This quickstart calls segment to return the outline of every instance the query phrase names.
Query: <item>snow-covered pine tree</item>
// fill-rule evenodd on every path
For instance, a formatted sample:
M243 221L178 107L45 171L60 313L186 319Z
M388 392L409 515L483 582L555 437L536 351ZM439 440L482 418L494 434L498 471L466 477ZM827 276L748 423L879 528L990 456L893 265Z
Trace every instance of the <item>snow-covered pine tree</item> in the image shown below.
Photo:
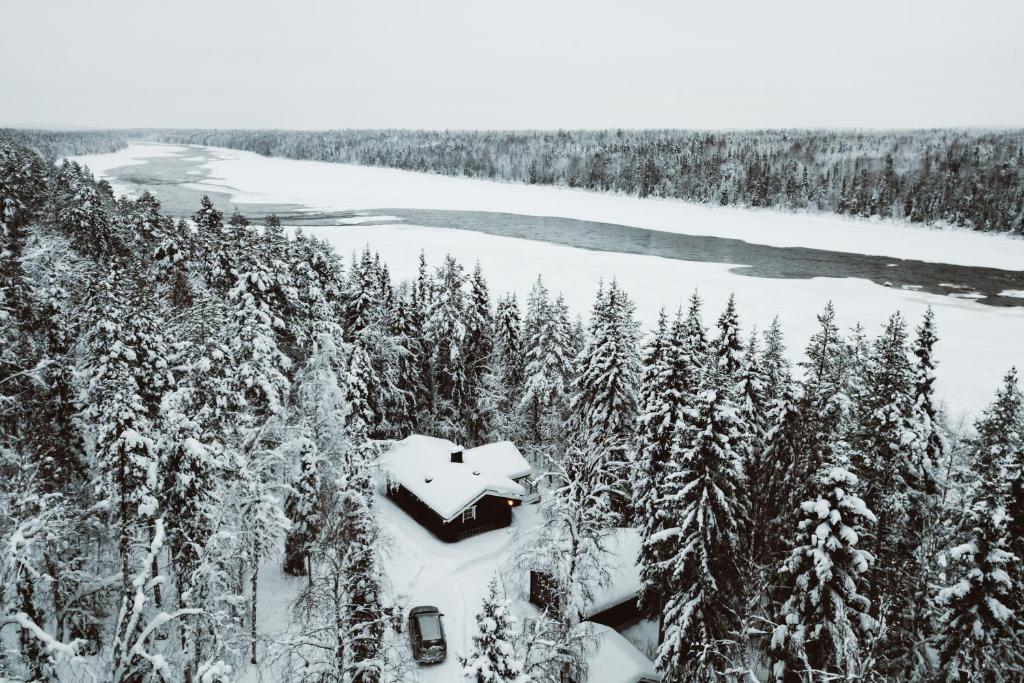
M769 328L764 332L763 339L764 348L762 354L762 363L766 378L765 387L765 395L770 404L774 405L783 395L792 381L791 366L786 354L783 331L778 316L775 316Z
M971 445L975 460L976 484L970 493L970 505L965 526L965 541L948 552L955 582L939 591L936 602L944 610L939 621L941 678L945 681L1011 681L1024 676L1024 656L1021 649L1021 611L1020 582L1024 576L1021 566L1024 559L1014 553L1008 531L1011 518L1006 506L1014 501L1007 483L1007 463L1012 457L1020 458L1022 427L1021 397L1015 371L1010 369L992 404L976 423L977 435Z
M938 592L937 603L943 610L938 627L941 639L940 658L941 680L953 682L982 680L998 682L1019 680L1024 670L1020 647L1019 587L1011 577L1012 567L1022 561L1008 550L1006 529L1007 511L988 496L981 496L973 504L968 514L969 540L949 550L949 559L954 563L953 570L960 578L954 583Z
M174 327L175 336L183 341L175 345L176 353L169 359L181 375L176 390L163 402L165 433L161 445L162 498L169 554L178 608L202 610L180 623L181 669L186 681L199 679L202 671L210 671L220 660L231 660L242 642L241 622L230 601L238 592L231 561L238 548L226 542L231 530L223 504L232 486L230 474L237 447L236 415L241 406L233 386L234 365L225 337L226 306L221 302L200 298L189 311L189 323Z
M76 162L65 160L52 177L49 191L47 212L54 228L69 239L77 252L87 257L98 259L113 256L125 256L126 248L119 241L112 225L112 219L108 210L114 202L102 192L91 175Z
M773 417L764 440L764 450L752 459L747 470L750 505L749 523L747 529L747 542L753 570L762 575L764 580L773 582L775 572L790 546L790 535L797 524L797 515L801 501L796 496L806 485L798 481L803 431L803 424L799 397L791 385L772 409ZM766 593L775 592L768 586ZM764 599L755 597L763 604Z
M771 417L770 412L772 407L768 398L766 389L767 379L762 362L756 329L752 332L737 373L736 400L738 404L739 416L746 431L746 466L751 467L756 459L760 458L764 447L766 434Z
M466 413L463 418L468 443L481 443L489 429L488 421L491 414L481 406L484 376L487 371L494 343L494 321L488 288L479 262L477 262L469 279L470 289L466 312L467 316L464 354L467 385Z
M500 592L497 577L491 577L481 610L476 616L477 628L472 637L473 651L459 658L463 668L463 676L468 680L478 683L522 683L522 664L517 655L515 642L517 637L516 628L517 619L510 610L510 602Z
M848 429L849 400L844 390L844 342L835 321L835 309L830 301L817 317L819 328L811 337L805 350L806 360L800 363L803 370L802 387L802 399L799 407L804 427L801 441L800 460L796 465L795 484L803 489L792 493L798 501L809 499L813 494L810 484L823 465L831 460L834 447L846 438Z
M251 631L251 663L257 662L256 616L257 612L259 565L261 561L277 552L277 543L289 528L278 491L282 485L277 476L282 455L269 437L282 425L290 383L288 377L292 362L278 347L278 332L286 328L284 311L289 283L280 281L287 271L280 268L256 245L252 231L239 213L233 216L232 238L240 245L249 245L239 255L235 270L236 280L229 293L231 308L229 352L236 365L232 386L243 407L237 419L240 437L240 449L231 465L232 475L237 478L232 506L238 520L241 566L249 568L250 584L249 624Z
M729 666L736 654L730 640L737 625L742 593L738 557L740 524L746 515L741 503L743 430L729 396L730 384L724 371L709 373L709 386L701 396L692 440L669 475L663 503L672 517L658 537L668 542L669 599L664 609L664 638L658 650L657 664L669 682L718 679L718 671Z
M110 506L115 520L122 592L121 613L112 642L111 657L126 678L148 666L139 654L129 654L143 627L142 614L131 620L138 589L135 583L139 544L148 542L157 516L159 489L159 444L162 429L159 408L164 393L172 387L174 381L167 364L167 348L157 316L156 304L143 285L133 279L133 270L111 264L109 271L96 285L95 295L89 306L89 316L93 323L92 331L84 340L80 366L82 382L80 401L85 407L80 416L105 488L111 495ZM159 583L151 587L159 591Z
M412 287L408 282L401 282L395 291L389 318L389 332L395 357L391 367L393 375L391 390L387 395L384 407L384 422L393 436L403 437L415 431L418 417L417 397L422 393L422 372L419 359L424 339L418 337L413 322L414 315L411 296Z
M512 292L498 298L495 319L495 336L494 349L501 372L502 382L506 389L511 401L515 402L521 389L524 376L525 354L523 339L523 324L516 294Z
M870 572L867 594L872 602L872 616L885 625L879 648L880 668L893 676L915 665L915 644L923 640L923 605L919 599L926 574L921 555L928 505L925 482L928 476L923 468L914 404L914 377L908 354L906 325L898 312L890 317L882 334L874 341L865 379L864 393L855 406L856 426L850 438L853 464L863 483L862 498L879 520L868 544L877 562Z
M794 674L801 680L860 680L865 672L863 668L862 645L876 625L868 613L869 601L863 594L864 577L873 559L870 553L858 546L863 529L875 521L874 515L857 495L858 480L844 464L842 457L825 464L813 480L812 489L818 495L800 504L798 526L793 549L783 568L783 581L789 584L790 595L782 607L778 624L772 636L772 679L779 682L793 680Z
M739 371L743 363L743 345L740 339L740 331L734 295L730 295L725 308L719 318L717 325L719 332L713 346L713 352L714 359L713 366L716 372L723 374L732 386L728 390L734 393L739 375Z
M315 540L322 522L317 518L315 502L320 493L321 483L321 470L320 457L315 443L306 436L299 441L297 458L299 463L299 470L294 482L286 498L284 511L290 522L290 527L285 543L283 568L285 572L293 576L309 575L308 557L310 544Z
M599 292L592 313L586 344L577 361L579 372L573 382L571 438L578 439L580 443L597 444L610 450L610 457L624 466L614 469L621 474L620 479L608 481L613 507L624 520L628 518L635 503L629 490L626 464L638 414L638 392L641 375L641 366L638 349L639 329L634 317L635 306L614 279L607 288Z
M348 596L348 612L342 628L347 636L346 646L350 652L353 683L375 683L380 680L388 664L385 658L384 634L391 622L390 613L383 602L384 580L378 552L379 534L374 511L374 487L366 454L366 444L353 443L352 456L347 465L346 482L340 482L345 492L338 512L342 523L347 530L343 537L347 543L342 560L343 575Z
M1014 586L1011 608L1017 610L1017 642L1024 642L1024 599L1020 598L1021 588L1024 584L1024 478L1024 395L1020 389L1017 369L1013 366L1005 375L993 401L975 422L975 433L967 444L976 481L972 482L974 491L968 494L976 497L990 495L985 514L996 516L996 508L1001 508L1006 517L1004 521L980 519L974 522L1005 527L1005 549L1017 559L1006 564L1006 569Z
M378 266L367 246L358 258L353 254L345 296L343 300L344 312L344 327L347 341L354 341L365 335L375 334L381 322L382 306ZM368 349L370 345L364 338L363 346Z
M635 306L614 279L606 289L599 290L593 309L586 344L578 362L580 370L573 384L573 397L570 405L581 440L599 443L625 445L632 436L638 409L638 392L641 368L637 346L639 335L638 326L634 318Z
M632 470L633 489L637 496L634 515L640 529L642 542L639 564L644 588L641 595L641 605L649 613L660 617L662 604L669 589L665 572L666 542L658 536L668 520L662 498L666 492L665 478L672 467L671 460L679 456L680 431L687 428L693 417L690 405L696 393L701 369L695 365L690 349L684 317L680 309L670 326L662 313L659 317L658 327L649 343L644 363L644 378L642 384L642 404L638 430L636 463Z
M465 426L463 420L469 398L467 393L468 379L466 362L467 308L464 286L465 277L463 267L449 254L435 275L434 295L429 317L426 322L426 331L430 352L433 398L432 433L458 442L465 437Z
M223 213L215 208L208 196L204 195L202 199L200 209L191 217L197 228L196 238L199 246L198 252L202 260L202 273L208 287L225 296L235 283L235 263L237 259L237 251L241 245L235 244L228 234L223 218Z
M539 276L529 295L524 324L525 365L523 391L519 406L523 414L525 431L524 439L529 451L557 447L562 431L562 423L567 411L569 385L573 376L565 317L557 302L553 303L542 280Z
M634 516L640 523L642 547L638 561L643 587L640 598L641 607L649 614L660 613L664 579L660 549L651 537L662 528L659 502L667 462L671 454L674 434L679 416L671 412L678 404L670 398L680 393L680 388L674 385L665 386L669 367L666 359L669 334L668 320L664 308L659 311L657 325L645 349L643 360L643 377L640 386L640 412L636 444L637 452L635 466L630 473L631 484L636 496Z
M921 465L924 473L926 490L934 491L936 487L934 469L945 460L947 442L938 408L935 404L935 394L934 387L936 362L934 356L934 346L938 340L935 326L933 309L929 307L926 311L918 328L912 352L916 358L915 371L914 402L916 413L916 421L921 431L919 438L923 444Z
M686 318L684 324L687 340L687 346L690 351L692 361L698 367L703 368L708 365L711 351L711 347L707 337L707 331L703 324L702 317L703 301L695 289L690 298Z
M975 423L975 433L970 440L969 446L974 464L974 469L981 480L998 486L1003 494L1007 493L1008 474L1014 463L1019 462L1024 451L1024 397L1020 389L1017 369L1013 366L1005 375L993 401Z

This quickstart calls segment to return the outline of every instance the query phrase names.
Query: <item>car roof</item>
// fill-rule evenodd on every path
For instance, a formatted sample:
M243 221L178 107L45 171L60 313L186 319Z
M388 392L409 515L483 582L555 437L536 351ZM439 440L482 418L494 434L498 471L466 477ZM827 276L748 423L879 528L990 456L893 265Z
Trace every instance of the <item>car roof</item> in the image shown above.
M410 616L414 616L423 614L424 615L433 613L434 614L439 614L438 608L434 606L424 605L426 606L418 606L414 608L410 611Z

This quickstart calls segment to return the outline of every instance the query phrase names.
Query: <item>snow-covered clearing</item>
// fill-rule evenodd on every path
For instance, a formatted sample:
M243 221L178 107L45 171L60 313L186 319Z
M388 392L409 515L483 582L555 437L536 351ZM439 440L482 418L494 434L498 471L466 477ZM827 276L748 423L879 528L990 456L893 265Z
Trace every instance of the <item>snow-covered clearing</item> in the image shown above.
M990 400L1003 374L1012 365L1024 366L1024 308L997 308L969 300L876 285L866 280L822 278L809 280L755 278L731 272L734 265L693 262L651 256L592 251L547 243L455 230L405 225L346 227L315 227L303 229L330 242L343 257L368 246L380 252L397 278L413 277L421 249L434 265L448 252L469 266L479 259L493 292L517 291L521 302L540 273L550 289L563 292L572 312L587 315L600 279L616 278L637 303L638 317L649 329L662 305L674 311L696 287L706 302L705 323L711 326L731 293L736 294L741 324L765 329L775 315L780 315L792 358L798 359L817 324L815 316L830 299L835 304L840 325L850 326L860 320L871 334L877 333L890 314L898 309L915 326L929 304L936 310L940 339L935 351L939 362L937 388L952 414L977 411Z
M705 206L673 200L648 199L556 187L523 185L390 169L264 157L253 153L219 148L205 148L214 158L203 166L211 173L202 186L230 193L236 203L302 204L324 210L352 210L389 208L474 210L560 217L612 223L657 230L739 239L774 246L803 247L965 265L971 265L1018 270L1024 268L1024 240L957 229L942 230L883 221L867 221L823 214L806 214ZM133 160L142 155L169 155L182 147L135 142L117 156ZM99 155L81 158L96 172L115 167Z
M452 683L461 680L458 655L469 653L476 624L475 617L484 599L490 579L496 573L513 601L513 611L518 615L537 615L537 610L526 602L525 583L512 567L511 556L519 534L537 523L538 504L525 504L514 509L512 526L488 532L451 544L439 540L384 496L378 496L377 503L382 530L387 538L384 563L386 575L396 598L405 611L420 605L435 605L444 615L444 624L448 645L448 659L442 664L417 667L418 682ZM290 605L306 579L285 576L278 560L266 562L262 568L258 627L261 635L272 638L287 629L291 614ZM249 668L241 681L275 680L273 671Z

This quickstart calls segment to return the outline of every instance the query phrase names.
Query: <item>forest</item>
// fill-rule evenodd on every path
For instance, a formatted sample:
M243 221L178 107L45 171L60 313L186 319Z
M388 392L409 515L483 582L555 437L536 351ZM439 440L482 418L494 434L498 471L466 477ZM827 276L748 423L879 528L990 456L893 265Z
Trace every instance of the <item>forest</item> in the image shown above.
M153 196L121 197L63 154L117 147L117 135L7 133L0 151L0 679L220 682L264 661L257 651L294 654L307 664L298 680L362 683L409 680L412 665L397 625L408 606L398 604L382 571L374 460L389 443L416 431L471 445L511 438L544 473L542 525L529 545L566 599L536 620L517 622L495 584L480 611L473 651L462 653L467 681L532 683L582 681L589 647L578 616L602 577L607 541L618 526L641 530L642 609L661 625L656 665L666 681L1020 681L1024 675L1024 396L1013 367L970 426L949 423L934 392L939 315L909 321L895 311L882 329L839 329L829 303L797 364L791 363L780 322L763 331L742 328L734 303L709 314L695 291L684 309L665 311L654 330L639 329L630 295L613 280L600 283L590 311L571 311L539 276L526 299L491 291L481 266L422 259L417 277L398 282L370 248L348 258L271 216L260 226L203 200L189 221L169 219ZM792 196L831 211L842 195L880 210L996 230L1020 230L1019 134L558 134L292 133L168 133L176 141L251 148L262 153L372 163L526 180L674 196L708 191L707 201L780 205L792 177L806 178ZM255 619L265 594L256 569L268 560L307 580L292 609L292 638L263 650ZM965 186L992 192L966 203ZM735 176L710 180L732 163Z
M798 130L732 131L634 130L480 131L348 130L314 132L267 130L174 130L142 132L146 138L169 142L219 146L288 158L389 167L414 171L621 193L641 197L671 198L706 204L834 213L855 217L893 219L936 226L960 226L983 231L1024 234L1024 131L963 130L869 131Z

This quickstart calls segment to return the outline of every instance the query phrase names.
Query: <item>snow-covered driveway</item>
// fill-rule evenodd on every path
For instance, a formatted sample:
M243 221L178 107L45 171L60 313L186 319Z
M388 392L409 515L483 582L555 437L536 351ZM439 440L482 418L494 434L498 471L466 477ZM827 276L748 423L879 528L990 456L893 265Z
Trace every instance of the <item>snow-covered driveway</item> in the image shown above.
M461 679L458 655L468 652L476 623L475 616L484 598L490 578L498 572L511 597L515 597L515 577L509 561L518 534L536 523L537 505L523 505L514 509L512 526L471 537L456 543L446 543L439 540L388 499L381 496L378 500L380 520L384 531L389 537L384 560L386 571L398 601L406 611L418 605L434 605L443 613L448 646L448 659L443 664L419 667L417 680L453 683ZM526 605L517 605L514 611L522 612Z

